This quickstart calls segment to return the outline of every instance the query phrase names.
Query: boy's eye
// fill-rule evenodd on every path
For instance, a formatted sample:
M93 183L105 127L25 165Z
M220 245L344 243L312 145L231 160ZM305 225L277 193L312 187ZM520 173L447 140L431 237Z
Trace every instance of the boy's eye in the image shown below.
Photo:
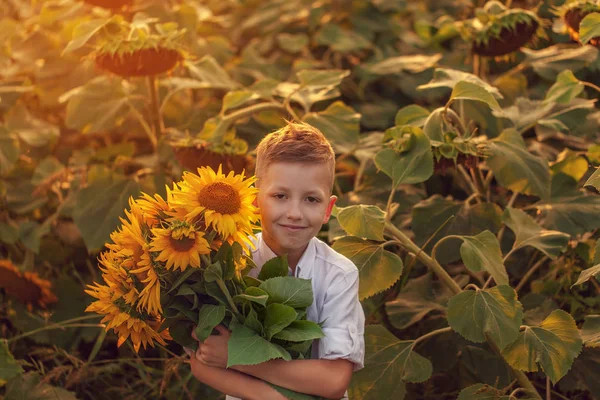
M285 197L285 195L283 194L274 194L273 197L277 199L284 199Z
M320 201L319 199L315 197L309 196L308 198L307 196L307 201L309 201L311 203L315 203Z

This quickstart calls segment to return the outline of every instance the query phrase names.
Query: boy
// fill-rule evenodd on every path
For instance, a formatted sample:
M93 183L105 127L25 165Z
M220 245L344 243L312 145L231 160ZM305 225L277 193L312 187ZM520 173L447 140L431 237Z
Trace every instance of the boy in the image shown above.
M325 337L313 342L312 359L286 361L277 359L256 365L227 367L227 342L231 333L222 326L218 327L220 335L211 336L201 343L196 353L191 355L192 372L197 379L227 394L227 400L235 400L235 396L247 399L286 399L264 381L296 391L328 398L348 398L346 393L353 371L363 367L364 353L364 314L358 299L358 270L352 262L315 237L330 216L336 197L331 195L333 186L335 158L332 148L320 131L307 124L290 123L283 128L266 136L257 147L256 171L258 192L257 201L261 214L262 232L257 235L256 248L251 254L258 267L250 275L256 277L263 263L277 255L287 254L291 275L312 280L314 301L307 311L307 319L321 324Z

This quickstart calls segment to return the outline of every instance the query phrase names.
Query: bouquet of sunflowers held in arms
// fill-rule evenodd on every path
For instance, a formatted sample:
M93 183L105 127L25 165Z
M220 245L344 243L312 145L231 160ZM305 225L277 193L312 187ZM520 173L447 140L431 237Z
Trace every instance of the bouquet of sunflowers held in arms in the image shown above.
M131 198L120 228L111 234L112 243L106 243L107 250L100 254L99 262L104 284L95 283L85 292L97 299L85 310L103 315L107 331L113 329L118 336L118 347L130 338L136 352L143 347L173 340L182 346L197 349L197 342L190 336L193 330L200 341L205 340L220 323L233 331L228 345L228 366L257 364L276 358L288 360L308 357L312 340L324 336L320 326L306 319L306 309L313 301L311 281L289 276L286 256L273 258L264 264L257 279L247 275L255 266L250 256L251 239L258 228L259 217L257 208L253 204L257 190L252 185L256 179L231 172L227 175L204 166L196 174L185 172L181 181L168 188L166 200L156 193L153 197L144 193L136 200ZM290 398L304 398L292 392L277 388Z

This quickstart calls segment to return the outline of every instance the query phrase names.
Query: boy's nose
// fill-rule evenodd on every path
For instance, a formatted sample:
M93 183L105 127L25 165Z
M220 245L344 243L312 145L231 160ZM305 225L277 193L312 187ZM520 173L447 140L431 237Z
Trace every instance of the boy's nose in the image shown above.
M299 206L296 204L291 204L287 211L286 217L289 219L298 220L302 218L302 214L301 214Z

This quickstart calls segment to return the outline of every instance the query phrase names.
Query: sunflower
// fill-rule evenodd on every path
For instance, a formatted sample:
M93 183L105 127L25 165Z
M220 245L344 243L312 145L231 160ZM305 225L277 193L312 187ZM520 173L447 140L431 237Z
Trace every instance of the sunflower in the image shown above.
M21 272L14 266L10 260L0 260L0 287L4 288L7 294L12 297L27 305L29 310L35 304L45 309L49 304L56 303L58 299L52 291L52 285L50 281L40 278L37 273L27 272Z
M137 268L129 271L137 277L144 286L144 287L139 294L138 310L144 310L151 314L162 314L162 307L160 301L160 286L161 288L159 277L154 265L151 256L147 250L141 257L141 261L137 264Z
M110 237L114 244L109 243L105 245L110 249L121 255L127 256L131 256L135 264L140 260L143 253L146 242L142 231L144 224L142 211L134 199L130 197L129 202L130 210L125 210L126 218L120 218L122 225L121 229L111 233Z
M114 292L113 300L122 298L127 305L134 305L140 297L140 292L136 284L135 278L128 269L123 266L127 261L127 257L122 257L112 251L106 251L100 254L99 267L103 274L103 279Z
M153 238L148 249L152 252L160 252L155 261L161 261L166 262L166 269L174 268L183 271L189 266L200 268L200 254L210 254L210 248L209 244L204 237L204 233L198 230L190 223L183 221L176 221L166 228L152 228Z
M256 181L255 177L244 179L244 173L235 176L232 171L226 177L222 172L221 165L217 172L208 167L198 168L198 175L186 172L181 183L182 189L174 193L174 203L188 211L185 218L194 219L202 214L207 228L210 226L225 239L232 238L236 241L240 240L240 236L253 236L252 230L258 219L257 209L253 204L257 190L250 186Z
M160 332L157 331L161 321L157 318L145 313L140 313L120 299L112 300L116 297L114 291L108 286L96 284L95 286L89 285L85 292L98 300L89 305L86 309L86 312L94 312L105 316L100 323L108 323L106 327L106 331L113 329L119 338L117 345L120 347L130 336L136 353L142 345L146 349L147 345L154 347L154 341L166 346L165 340L171 339L167 330Z

